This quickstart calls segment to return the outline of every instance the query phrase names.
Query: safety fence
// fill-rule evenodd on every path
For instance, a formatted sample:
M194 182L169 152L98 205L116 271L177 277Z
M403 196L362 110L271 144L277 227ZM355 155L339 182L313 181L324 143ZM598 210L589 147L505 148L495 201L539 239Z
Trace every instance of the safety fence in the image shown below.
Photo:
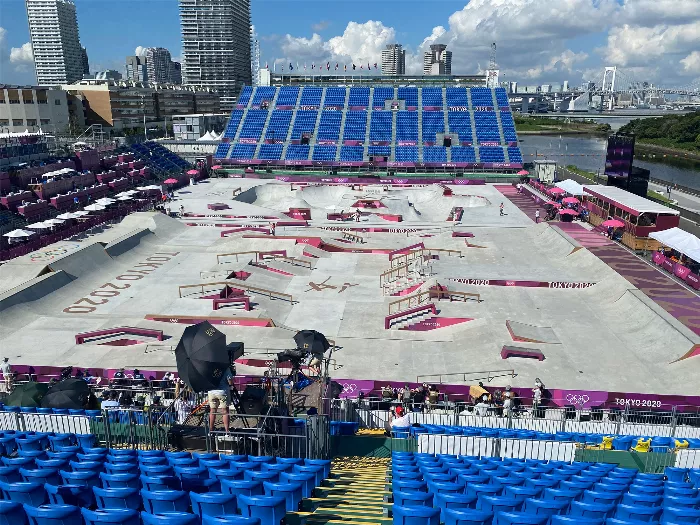
M212 437L207 442L207 448L220 453L233 454L262 455L317 459L326 459L330 457L330 423L326 416L310 416L306 418L295 418L283 416L257 416L239 415L238 420L239 426L231 428L229 432L221 431L206 432Z
M550 461L562 461L613 462L617 459L610 455L610 451L584 447L576 443L547 440L533 440L471 436L458 436L439 434L424 434L412 438L392 440L392 450L405 451L413 451L432 454L455 454L467 456L501 457L506 458L535 459ZM700 468L700 450L682 450L677 452L657 453L646 453L624 452L641 472L663 472L664 468L671 466L686 468Z
M213 450L223 453L265 455L319 459L330 457L330 426L328 417L318 415L300 418L282 416L231 414L231 431L209 431L208 407L199 408L199 416L190 415L183 425L178 424L176 413L169 409L152 409L146 410L128 409L102 410L99 416L0 412L0 431L68 433L77 434L94 434L97 445L112 449L126 448L148 450L178 447ZM193 436L192 441L187 441L187 436ZM185 437L178 441L177 435Z
M700 438L700 411L684 411L684 407L674 407L668 411L636 410L628 406L621 409L579 409L572 407L522 407L506 411L502 407L456 406L446 407L442 404L404 404L393 401L376 401L348 399L333 399L331 403L331 420L359 423L361 428L388 428L392 419L392 407L405 406L410 424L525 430L548 433L567 432L573 433L642 436L666 436L680 439Z

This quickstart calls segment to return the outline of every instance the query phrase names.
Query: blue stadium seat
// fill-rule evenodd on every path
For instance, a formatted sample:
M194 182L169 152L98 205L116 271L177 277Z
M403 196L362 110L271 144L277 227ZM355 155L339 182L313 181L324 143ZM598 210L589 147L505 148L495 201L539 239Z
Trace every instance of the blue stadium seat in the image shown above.
M501 143L501 137L495 112L491 111L474 111L474 119L477 139L479 143L486 142L492 142Z
M208 493L198 494L191 491L190 498L193 512L198 516L202 516L207 515L212 516L216 516L232 514L236 514L237 510L236 495L228 493Z
M98 508L103 509L116 509L120 508L131 509L136 509L140 508L141 499L138 488L114 488L104 489L96 487L92 487L93 494Z
M314 110L297 110L296 117L293 124L291 138L295 140L301 139L303 133L307 133L312 134L315 128L318 112Z
M498 525L545 525L550 519L549 515L541 515L522 512L516 512L500 511L495 513L494 521L497 521Z
M423 507L425 506L417 507L413 506L409 507L394 505L392 508L394 525L438 525L440 520L440 508Z
M286 510L289 512L295 512L299 510L299 506L303 497L303 487L301 483L279 483L263 482L264 489L266 495L284 497L286 502Z
M313 161L334 161L336 157L337 146L333 145L321 145L317 144L314 148L312 158Z
M96 471L77 471L75 472L59 471L64 484L73 485L82 485L87 487L100 486L101 482L99 476L100 473Z
M314 473L294 473L282 472L280 475L280 483L300 483L302 486L302 494L303 498L309 498L313 496L313 493L316 483L315 484L316 477Z
M550 521L551 525L604 525L604 519L586 518L578 516L559 515L551 516Z
M202 518L202 525L260 525L260 519L256 518L246 517L238 515L230 515L210 516L204 515Z
M445 519L445 525L490 525L493 517L493 513L485 511L470 509L445 509L444 513Z
M187 512L189 509L189 501L188 494L183 491L172 490L154 491L149 491L142 488L141 493L144 511L153 514L160 514L166 512Z
M495 147L479 146L479 155L481 162L504 162L505 158L504 156L504 152L502 147Z
M144 525L199 525L199 520L196 515L182 511L176 512L166 512L155 515L147 512L141 512L141 519Z
M270 118L265 135L266 139L286 140L293 114L293 110L273 110L270 114Z
M560 514L564 514L570 503L569 501L555 500L550 500L531 498L529 498L524 501L522 512L527 513L550 516Z
M157 464L153 465L149 464L142 464L140 467L140 471L142 475L151 477L152 476L167 476L174 475L173 467L168 464Z
M249 109L245 119L244 120L239 134L239 138L244 138L259 139L269 113L267 109Z
M241 495L237 497L239 507L243 516L259 518L262 525L279 525L280 521L286 516L286 499L282 497L272 496L249 496Z
M392 130L393 114L389 111L371 111L370 132L370 141L391 141L392 137Z
M443 107L443 99L442 88L424 87L426 88L422 88L422 107Z
M307 86L303 88L299 105L302 106L317 106L317 107L321 105L321 99L323 92L322 88L310 86Z
M436 133L442 133L445 131L444 122L444 111L422 111L422 142L436 142Z
M279 88L279 92L277 96L276 106L296 106L298 98L299 90L300 88L297 86L283 86Z
M397 93L397 100L404 100L407 108L412 107L417 108L418 104L418 88L414 87L399 87Z
M509 158L511 163L522 163L523 161L521 152L520 148L516 147L508 147L508 152Z
M224 132L224 138L228 138L233 139L236 135L240 122L244 112L243 110L237 110L232 110L231 116L227 124L226 128Z
M374 87L372 106L375 110L379 108L384 109L386 99L387 100L394 100L394 87Z
M221 480L221 489L223 493L233 494L238 498L241 496L256 496L264 494L264 488L262 482L251 480ZM240 504L239 506L239 512L240 510Z
M391 146L374 146L370 145L368 148L368 156L383 156L390 157L391 153Z
M414 111L400 111L397 113L396 136L396 140L399 141L418 141L418 113Z
M611 504L605 505L606 504L586 503L578 501L572 501L569 513L570 516L578 516L590 518L598 518L598 519L610 517L612 516L615 510L615 505Z
M446 103L448 107L468 107L468 98L466 88L462 87L446 87Z
M296 144L289 144L286 153L285 160L308 160L310 147L308 145Z
M521 508L523 502L517 499L503 496L491 495L481 493L477 495L476 509L496 513L502 511L508 512L517 511Z
M474 87L470 89L470 93L473 107L494 107L493 94L493 90L489 88L481 87Z
M365 141L366 131L367 112L362 110L349 110L346 114L346 118L343 136L343 140L356 140Z
M154 492L164 490L181 490L181 481L173 475L167 476L166 475L160 476L149 476L141 475L140 479L143 489Z
M434 163L447 162L447 158L446 149L444 146L424 146L423 151L423 161L427 163L429 162Z
M81 508L81 513L86 525L140 525L140 516L138 511L133 509L120 509L98 510L92 511L86 508Z
M257 158L263 160L280 160L282 154L283 148L283 144L279 143L272 144L261 144L258 151ZM228 461L224 463L228 465Z
M94 496L91 490L87 490L86 487L79 485L58 485L44 484L44 489L48 498L48 502L52 504L64 504L82 507L94 507L95 503Z
M32 469L28 469L20 468L19 471L23 481L28 482L33 482L42 484L47 483L57 485L61 483L61 479L59 474L59 470L54 468Z
M267 101L268 103L272 103L277 88L272 86L259 86L255 88L251 105L256 106L261 105L263 101Z
M324 102L324 106L344 107L346 99L347 93L346 88L342 87L327 87Z
M82 516L79 507L68 505L54 505L50 504L37 507L28 504L24 504L24 510L27 516L29 525L83 525Z
M116 474L100 473L100 479L104 488L140 488L141 485L138 474Z
M364 150L363 146L342 146L340 152L340 161L362 161L364 154Z
M456 112L451 110L448 114L448 122L449 132L453 134L457 134L460 142L464 142L473 143L473 137L471 125L470 113L465 111Z
M400 162L418 162L418 150L417 146L395 146L395 161Z
M476 163L476 158L474 148L470 146L464 146L460 147L451 147L451 156L452 162L469 163Z
M331 140L335 141L339 140L340 128L342 117L342 112L335 110L326 110L322 111L317 132L317 140Z
M238 143L233 146L230 154L230 158L235 159L245 160L249 159L253 159L257 146L258 145L252 144L246 144Z
M504 88L498 87L499 88L495 88L495 92L498 106L501 107L507 107L509 106L509 102L507 94Z
M653 521L657 521L663 509L659 507L637 506L633 505L619 504L615 512L615 518L625 520L632 520L648 522Z
M245 86L242 91L237 101L238 106L239 105L248 105L249 102L253 92L253 90L252 86Z
M369 102L370 88L358 87L351 87L349 92L348 105L350 107L363 107L365 108L369 106Z

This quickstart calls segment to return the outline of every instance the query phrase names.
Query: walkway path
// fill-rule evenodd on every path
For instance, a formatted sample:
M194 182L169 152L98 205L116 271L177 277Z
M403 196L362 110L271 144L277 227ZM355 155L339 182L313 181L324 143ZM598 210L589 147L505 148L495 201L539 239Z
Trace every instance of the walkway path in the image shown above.
M535 203L532 198L524 193L518 193L517 189L511 185L495 185L495 188L511 201L516 206L532 220L535 221L535 211L539 209L540 211L540 218L543 219L546 213L543 207Z
M578 222L572 222L568 223L560 222L552 226L558 228L573 238L583 246L587 248L614 245L615 243L611 241L606 237L600 233L588 229Z
M596 232L585 229L582 225L574 223L560 223L555 226L569 235L607 264L665 310L695 333L700 335L700 298L695 294L655 267L647 263L629 251Z
M315 497L304 500L302 504L304 511L287 514L287 523L294 525L303 523L307 525L337 524L390 525L392 520L384 515L385 502L384 501L388 458L360 457L340 457L333 460L331 478L324 485L315 489Z

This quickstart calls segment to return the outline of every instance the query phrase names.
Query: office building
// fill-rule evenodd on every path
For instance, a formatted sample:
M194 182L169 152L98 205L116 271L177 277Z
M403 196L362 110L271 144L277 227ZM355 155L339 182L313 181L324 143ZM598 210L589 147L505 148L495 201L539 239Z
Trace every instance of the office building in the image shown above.
M447 46L443 44L435 44L430 46L430 50L425 52L424 57L424 62L423 75L451 75L452 52L447 50Z
M67 96L63 91L46 87L6 85L0 84L0 129L14 133L27 131L34 132L41 130L48 133L65 132L69 124L69 110Z
M182 84L182 80L181 63L173 61L170 65L171 67L170 74L171 80L170 78L170 83L175 84Z
M173 134L176 140L187 140L191 141L199 139L206 134L213 132L218 135L221 135L226 127L230 114L201 114L179 115L173 115L172 121L173 125Z
M82 61L83 71L83 76L85 77L89 77L90 75L89 58L85 47L82 47L81 50Z
M250 13L250 0L179 0L183 47L182 75L184 84L215 89L222 94L222 110L232 110L236 99L244 85L252 85L250 36L251 32Z
M61 89L86 101L86 121L87 125L98 124L118 131L127 128L136 128L143 127L144 115L148 126L152 124L162 127L165 120L177 114L204 113L216 113L220 111L218 93L212 90L204 90L193 87L174 86L165 84L151 85L138 82L90 79L67 85L62 85Z
M82 79L84 71L84 61L83 48L81 47L75 6L72 0L25 0L37 80L38 85L49 86L74 82Z
M381 62L383 75L403 75L406 73L405 64L405 50L403 50L401 44L389 44L382 52L382 60Z
M149 81L148 75L147 62L145 56L126 56L126 71L125 80L145 83Z

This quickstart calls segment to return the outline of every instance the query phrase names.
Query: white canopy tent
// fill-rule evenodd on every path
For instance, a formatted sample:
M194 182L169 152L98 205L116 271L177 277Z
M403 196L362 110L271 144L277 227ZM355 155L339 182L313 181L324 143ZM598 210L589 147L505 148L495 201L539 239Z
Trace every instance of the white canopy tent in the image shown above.
M563 190L567 193L576 197L584 195L584 186L575 181L571 179L566 179L566 180L555 183L555 186Z
M655 239L665 246L669 247L677 251L695 261L700 263L700 239L694 235L687 232L676 227L666 230L649 233L649 237Z

